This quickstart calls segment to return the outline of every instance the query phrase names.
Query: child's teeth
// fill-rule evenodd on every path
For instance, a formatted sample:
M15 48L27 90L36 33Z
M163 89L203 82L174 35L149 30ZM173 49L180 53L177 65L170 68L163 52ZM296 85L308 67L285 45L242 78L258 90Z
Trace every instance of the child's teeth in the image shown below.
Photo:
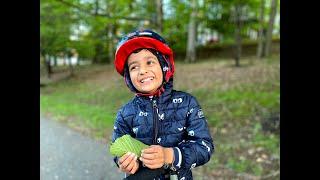
M148 80L153 80L155 78L151 77L153 78L147 78L140 81L143 83Z

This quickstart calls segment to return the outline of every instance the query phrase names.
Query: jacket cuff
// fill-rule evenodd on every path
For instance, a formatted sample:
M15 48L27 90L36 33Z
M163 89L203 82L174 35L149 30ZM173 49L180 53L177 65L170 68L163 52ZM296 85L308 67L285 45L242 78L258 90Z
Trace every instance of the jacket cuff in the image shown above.
M117 162L118 162L118 157L114 157L113 159L117 167L119 168L119 166Z
M174 153L174 160L171 167L171 170L176 171L181 168L182 160L182 155L181 151L178 147L174 147L173 149Z

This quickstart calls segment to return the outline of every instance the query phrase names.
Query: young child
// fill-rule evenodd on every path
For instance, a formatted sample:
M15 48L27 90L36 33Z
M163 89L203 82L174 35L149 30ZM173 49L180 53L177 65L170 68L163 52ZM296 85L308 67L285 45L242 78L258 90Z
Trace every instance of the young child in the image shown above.
M121 157L115 157L114 159L119 168L127 174L134 174L140 168L146 168L153 169L164 168L166 173L158 176L154 179L168 179L170 175L175 174L179 180L188 180L193 179L191 169L204 164L208 162L214 150L214 146L212 138L209 131L208 125L200 106L195 97L187 93L179 91L173 90L173 83L174 67L173 52L162 37L156 33L150 30L140 30L128 34L119 42L115 56L115 67L118 73L123 76L126 84L131 91L135 93L135 97L125 105L118 111L114 127L112 142L123 135L128 134L151 147L143 150L139 159L134 154L129 152Z

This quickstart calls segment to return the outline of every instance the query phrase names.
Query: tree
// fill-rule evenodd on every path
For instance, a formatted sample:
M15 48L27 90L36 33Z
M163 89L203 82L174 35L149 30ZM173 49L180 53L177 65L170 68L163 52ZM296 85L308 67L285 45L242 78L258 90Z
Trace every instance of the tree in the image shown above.
M72 49L70 48L66 48L65 53L66 51L65 58L67 59L69 66L70 77L71 76L75 75L74 74L74 70L71 59L72 55Z
M164 7L164 10L166 10L164 14L163 29L163 34L164 38L168 41L171 48L172 48L176 55L180 55L179 59L180 58L184 59L185 57L187 45L188 29L189 18L191 10L188 1L174 0L167 2L165 9Z
M41 0L40 7L40 52L45 59L47 69L48 77L50 77L52 70L50 60L49 58L56 56L60 52L64 52L64 47L69 45L70 41L71 30L71 26L75 21L72 15L71 9L67 7L63 7L58 3L52 0ZM64 18L69 17L71 18Z
M271 3L271 9L269 21L269 25L268 25L266 41L265 54L267 56L269 56L271 51L272 37L274 23L276 15L277 9L278 0L272 0Z
M191 3L191 7L192 11L190 15L189 23L188 28L188 38L187 43L186 56L185 61L188 62L195 62L196 56L196 46L197 28L196 21L197 9L197 5L196 0L192 0Z
M93 53L91 53L87 50L84 51L89 53L86 54L91 54L92 62L95 63L99 63L108 61L112 62L115 46L116 33L121 32L121 30L117 31L118 24L122 24L122 30L126 32L125 28L131 30L135 27L138 27L140 22L146 21L150 21L150 17L146 16L141 8L145 2L144 1L124 0L113 1L111 0L90 0L86 1L74 0L54 0L64 7L68 7L83 15L81 21L86 21L85 25L89 30L88 34L81 40L76 43L81 43L82 45L79 44L75 46L81 47L85 47L83 42L84 38L90 45L89 49L93 49Z
M264 13L265 7L265 0L261 0L260 11L260 16L259 23L260 25L258 35L258 41L257 54L257 58L262 58L264 55L264 44L265 40L264 31L264 15L265 11Z
M242 42L248 38L249 38L248 31L256 31L258 22L257 18L258 8L261 0L227 0L229 1L221 0L211 0L206 2L204 13L204 17L201 23L205 24L206 27L209 28L209 32L217 32L219 39L219 43L224 44L234 44L234 57L236 66L240 66L240 60L242 53Z
M234 10L232 11L234 15L234 20L233 20L235 24L235 59L235 63L236 67L239 67L240 65L239 61L241 56L242 46L242 41L241 32L243 21L243 5L239 4L237 4L234 6Z
M248 37L244 33L251 29L254 29L254 25L258 23L256 16L256 11L258 3L257 0L231 0L229 1L218 1L222 6L222 17L217 21L223 26L219 28L221 33L228 36L224 39L226 39L233 33L233 41L229 41L234 43L234 53L235 65L236 67L240 66L240 60L242 52L242 43L243 39Z
M163 23L162 25L163 17L162 1L163 0L155 0L156 4L156 24L157 30L161 35L163 31Z

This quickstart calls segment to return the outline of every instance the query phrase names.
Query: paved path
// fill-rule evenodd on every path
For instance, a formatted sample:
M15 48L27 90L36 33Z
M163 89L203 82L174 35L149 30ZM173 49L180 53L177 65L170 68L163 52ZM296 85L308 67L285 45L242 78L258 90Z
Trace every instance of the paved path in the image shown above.
M108 151L107 145L95 142L95 141L76 132L64 126L57 122L40 117L40 179L43 180L112 180L118 180L123 179L123 174L118 171Z

